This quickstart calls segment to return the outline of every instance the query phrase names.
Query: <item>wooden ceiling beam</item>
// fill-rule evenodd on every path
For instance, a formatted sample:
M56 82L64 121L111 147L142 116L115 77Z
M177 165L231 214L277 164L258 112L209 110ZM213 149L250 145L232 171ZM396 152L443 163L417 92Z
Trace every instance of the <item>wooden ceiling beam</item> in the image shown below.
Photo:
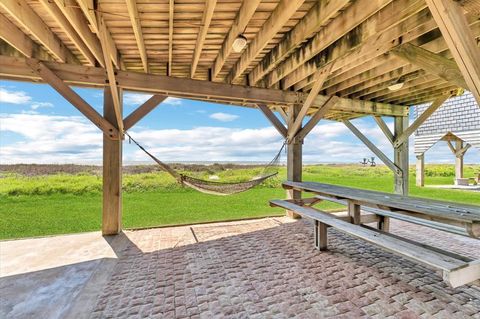
M461 6L456 1L450 0L425 0L449 48L451 53L459 68L468 86L469 90L474 96L480 106L480 49L478 48L476 40L469 26L467 19L464 14Z
M310 38L329 22L338 12L348 4L350 0L339 0L335 1L323 0L319 0L314 5L296 26L284 36L280 43L276 45L248 75L250 84L254 85L275 68L280 63L284 60L306 40Z
M202 21L197 38L195 47L191 66L190 77L194 78L197 67L203 48L210 24L212 19L216 4L217 0L205 0L205 6L203 14Z
M227 83L233 83L239 79L240 77L258 55L276 35L286 23L296 12L298 8L302 5L305 0L281 0L255 37L249 44L237 63L233 67L227 79Z
M31 8L25 0L0 0L0 6L10 15L38 41L42 44L55 59L61 62L75 63L79 62L74 55Z
M172 77L134 72L117 70L116 78L118 86L126 90L180 97L194 99L223 99L225 103L229 103L237 105L254 104L262 103L282 106L302 103L308 97L305 93L262 88L240 86L223 83ZM104 68L64 64L52 62L45 62L48 68L55 72L65 82L73 85L91 87L104 87L106 83L106 74ZM340 98L333 110L366 115L401 116L408 114L408 107L403 106ZM36 81L41 80L28 66L23 58L0 55L0 78ZM320 95L315 98L312 108L318 107L324 104L328 97Z
M443 79L466 89L469 89L455 61L449 59L409 43L405 43L395 48L390 52L414 65L416 65L428 72L428 73L433 74Z
M62 29L64 32L75 45L87 61L88 65L95 65L96 59L89 48L84 41L79 35L76 30L80 33L82 29L75 29L57 5L49 0L38 0L48 12L54 19ZM91 34L89 30L87 31Z
M399 2L395 2L391 5L387 6L376 14L372 16L349 33L338 40L329 48L316 55L315 58L303 64L284 78L282 82L285 89L295 85L295 90L300 90L313 82L312 74L317 68L322 67L332 61L336 61L334 71L342 70L349 65L357 65L361 59L371 59L388 51L402 42L406 42L408 38L425 33L424 28L420 28L414 29L419 25L430 24L432 29L436 27L427 10L421 11L425 6L423 1L419 0L412 3L406 0L400 0ZM405 34L406 30L412 29L416 30L408 34ZM391 23L387 25L383 22L386 20ZM400 12L398 6L404 5ZM356 41L350 39L355 37Z
M136 41L142 63L143 68L145 73L149 72L148 60L143 35L142 28L138 11L137 7L136 0L126 0L127 8ZM42 0L47 1L49 0Z
M271 87L276 83L305 63L332 44L337 40L359 25L365 20L390 2L392 0L360 0L355 2L351 5L343 12L318 32L315 36L283 62L272 72L266 76L264 86Z
M169 12L168 33L168 55L167 72L167 76L172 76L172 72L173 52L173 39L174 17L175 1L173 0L169 0Z
M224 65L227 59L232 52L232 46L237 36L244 32L249 22L256 10L261 0L244 0L240 9L228 33L216 58L212 68L212 80L216 80Z

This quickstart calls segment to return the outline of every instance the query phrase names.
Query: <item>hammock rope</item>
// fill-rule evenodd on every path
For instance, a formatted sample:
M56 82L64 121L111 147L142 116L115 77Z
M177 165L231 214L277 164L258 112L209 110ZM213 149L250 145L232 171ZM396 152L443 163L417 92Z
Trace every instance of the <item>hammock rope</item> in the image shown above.
M252 180L241 182L220 182L201 179L179 173L167 164L163 162L149 152L126 132L125 133L131 142L132 142L144 152L152 159L165 171L177 180L178 184L179 183L201 192L214 195L230 195L246 191L262 183L266 180L275 176L278 174L278 164L279 164L282 152L285 148L286 142L283 143L282 146L276 155L264 168L260 176L250 179Z

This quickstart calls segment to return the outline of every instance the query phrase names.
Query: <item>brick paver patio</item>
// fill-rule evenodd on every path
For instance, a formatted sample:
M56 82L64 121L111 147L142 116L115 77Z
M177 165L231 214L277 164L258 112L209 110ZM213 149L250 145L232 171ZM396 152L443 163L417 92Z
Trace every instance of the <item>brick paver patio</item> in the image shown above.
M117 252L119 259L108 281L102 288L91 314L93 318L313 318L333 317L338 318L480 318L480 286L476 284L453 289L447 287L437 273L423 266L396 256L364 242L330 229L330 251L320 253L313 248L313 228L307 220L293 221L286 218L272 218L253 221L155 229L127 232L128 241L122 250ZM392 232L458 252L471 257L480 258L480 241L444 233L401 222L392 221Z

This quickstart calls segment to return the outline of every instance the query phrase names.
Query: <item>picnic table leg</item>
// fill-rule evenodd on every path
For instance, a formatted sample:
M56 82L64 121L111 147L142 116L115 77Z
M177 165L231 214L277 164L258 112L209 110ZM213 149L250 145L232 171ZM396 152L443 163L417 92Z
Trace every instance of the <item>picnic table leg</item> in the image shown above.
M390 218L385 216L378 215L379 219L378 223L377 224L377 228L385 232L389 232L390 220Z
M315 244L315 248L321 251L323 251L327 250L327 244L328 240L327 231L327 225L318 221L319 220L315 220L314 230Z
M361 206L351 201L348 201L348 213L350 217L351 221L351 223L358 225L361 223L361 219L360 215L361 213Z

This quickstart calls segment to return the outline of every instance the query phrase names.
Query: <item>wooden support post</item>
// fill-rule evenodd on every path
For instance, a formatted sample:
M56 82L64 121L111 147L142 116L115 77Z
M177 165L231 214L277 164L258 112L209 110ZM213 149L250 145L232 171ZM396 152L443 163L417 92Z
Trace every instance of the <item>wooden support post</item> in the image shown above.
M110 139L104 135L103 142L103 201L102 232L103 235L113 235L118 234L121 230L122 208L122 139L114 140ZM104 118L113 125L117 127L117 118L110 87L105 87L104 92Z
M292 140L288 140L287 147L287 181L293 181L300 182L302 179L302 149L303 139L299 139L295 137ZM301 105L293 105L289 113L288 124L288 131L292 127L301 109ZM301 199L301 192L297 190L287 190L287 198L297 200ZM287 211L287 216L294 218L299 218L301 216L291 211Z
M315 220L314 230L315 248L321 251L323 251L327 250L328 240L328 232L327 225L318 221L319 220Z
M463 146L463 141L461 140L457 140L455 144L457 153L456 155L455 162L455 179L463 178L464 154L464 153L458 151L462 150Z
M416 186L421 187L425 186L424 185L425 172L424 165L424 154L422 154L417 156L416 157L417 161L416 162Z
M351 201L348 201L348 213L353 224L359 225L361 220L361 206Z
M394 164L401 170L394 175L395 189L394 188L395 193L403 195L408 195L408 176L409 172L408 149L408 138L399 145L394 147ZM394 117L394 135L396 139L403 134L409 123L409 119L407 115L403 117Z

